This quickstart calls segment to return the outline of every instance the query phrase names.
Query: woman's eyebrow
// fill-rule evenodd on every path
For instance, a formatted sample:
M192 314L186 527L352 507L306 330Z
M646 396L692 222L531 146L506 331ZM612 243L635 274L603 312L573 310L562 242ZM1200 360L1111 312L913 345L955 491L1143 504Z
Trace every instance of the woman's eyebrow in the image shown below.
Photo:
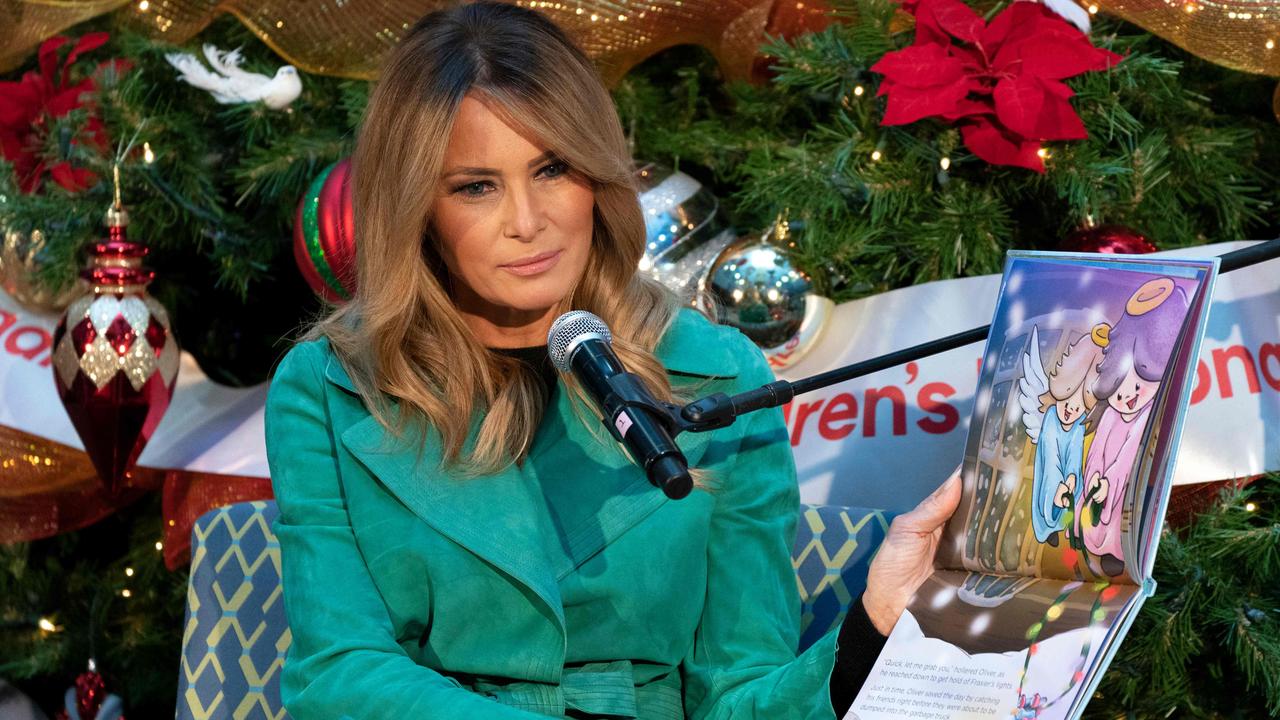
M500 175L499 171L492 168L488 168L464 166L451 169L444 174L444 177L448 177L461 174L487 176L495 176ZM545 161L557 157L554 151L548 150L527 163L527 167L531 168Z

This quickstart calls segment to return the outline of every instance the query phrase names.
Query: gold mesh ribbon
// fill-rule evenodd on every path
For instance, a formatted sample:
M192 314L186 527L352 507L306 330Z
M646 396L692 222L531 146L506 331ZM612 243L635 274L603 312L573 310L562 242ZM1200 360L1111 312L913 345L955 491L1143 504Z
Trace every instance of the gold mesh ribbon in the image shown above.
M0 45L0 72L9 70L17 66L45 40L76 24L114 10L126 4L121 0L75 0L35 2L31 0L0 0L0 37L3 41Z
M194 37L219 13L232 13L291 64L311 73L372 79L384 54L420 16L449 3L439 0L329 0L302 2L287 0L0 0L0 35L7 39L0 53L0 70L12 69L44 39L88 18L118 10L130 25L156 37L179 43ZM765 29L781 15L793 18L825 9L825 2L790 0L653 0L633 3L622 0L583 0L563 2L516 0L548 15L569 33L599 65L607 82L612 85L633 65L659 51L678 44L696 44L710 49L731 79L750 77L753 59ZM1280 77L1280 0L1080 0L1091 9L1123 18L1208 60L1243 71ZM776 23L779 29L790 24L784 20Z
M181 43L195 36L219 13L232 13L290 63L311 73L372 79L384 54L420 16L449 3L442 0L330 0L299 2L293 0L0 0L0 35L7 39L0 53L0 71L13 68L43 40L83 20L118 10L130 25L156 37ZM643 3L620 0L583 0L571 1L516 0L549 15L575 39L599 65L606 81L613 85L633 65L659 51L678 44L696 44L711 50L730 78L749 78L756 50L771 22L780 30L790 24L787 20L825 10L825 1L779 0L651 0ZM1280 76L1280 0L1079 0L1091 9L1120 17L1213 62L1247 72Z
M6 426L0 426L0 543L12 543L47 537L87 526L123 508L149 492L161 487L164 472L147 468L137 468L126 474L118 492L113 495L107 493L87 455L81 450Z
M13 68L45 38L90 17L117 9L129 25L155 37L181 44L197 34L219 13L232 13L287 61L310 73L368 79L374 78L383 55L420 16L450 4L441 0L328 0L312 2L285 0L95 0L86 3L74 0L0 0L0 19L8 19L12 28L5 48L0 51L0 70ZM597 62L607 83L612 84L636 63L663 49L680 44L694 44L709 48L731 78L749 77L756 50L773 15L783 15L782 27L826 9L825 0L779 3L775 0L657 0L636 3L601 0L550 2L518 0L552 17Z
M166 564L172 571L188 562L191 526L199 516L216 507L237 502L272 498L270 479L141 467L129 471L115 495L106 492L88 456L81 450L6 426L0 426L0 543L28 542L83 528L117 512L148 493L163 488L162 515L164 530L163 551Z
M1083 0L1084 6L1095 5L1101 11L1128 21L1203 58L1230 68L1253 73L1280 76L1280 10L1280 0Z
M164 545L164 557L167 568L174 570L186 564L190 558L191 529L198 518L209 510L234 503L273 499L273 494L270 480L266 478L183 471L171 471L166 473L163 490L162 509L165 536Z

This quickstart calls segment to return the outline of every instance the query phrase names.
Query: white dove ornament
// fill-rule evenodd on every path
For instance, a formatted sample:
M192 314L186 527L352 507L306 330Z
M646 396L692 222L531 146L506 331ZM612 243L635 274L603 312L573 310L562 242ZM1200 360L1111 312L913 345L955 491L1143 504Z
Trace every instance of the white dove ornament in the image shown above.
M300 94L302 88L301 79L296 69L290 65L281 66L272 77L243 70L240 66L242 58L238 49L224 52L212 45L206 44L202 50L212 69L207 68L196 56L188 53L168 53L165 58L179 73L180 79L195 87L208 91L217 103L224 104L237 104L259 102L274 110L286 109Z

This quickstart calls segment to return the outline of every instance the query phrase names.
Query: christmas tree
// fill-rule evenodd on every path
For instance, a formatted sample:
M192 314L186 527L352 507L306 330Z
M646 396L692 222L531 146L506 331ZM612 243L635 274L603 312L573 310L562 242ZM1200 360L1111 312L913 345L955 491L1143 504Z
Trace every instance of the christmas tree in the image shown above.
M1280 129L1268 103L1272 81L1213 65L1124 22L1095 16L1091 43L1122 58L1107 69L1076 74L1065 81L1087 138L1044 142L1035 155L1044 172L982 159L958 122L937 116L886 127L882 59L913 44L901 7L887 0L840 2L837 21L821 31L768 40L759 50L771 67L764 83L728 81L709 52L681 45L647 59L619 80L613 94L637 158L665 163L698 178L718 196L733 227L763 229L783 210L804 224L791 255L822 294L840 301L925 281L998 272L1006 249L1059 249L1069 235L1103 225L1122 225L1166 248L1280 234L1274 211L1280 195L1268 158L1280 157ZM5 133L22 141L0 166L0 222L7 233L44 236L44 250L22 272L54 292L69 287L82 267L84 249L102 234L102 212L112 201L112 166L118 164L134 237L146 239L157 276L150 291L169 311L180 343L213 379L233 386L262 383L298 328L325 308L299 272L291 245L298 202L322 171L351 152L370 83L304 73L302 95L282 109L260 102L221 105L208 92L179 81L166 55L207 44L243 50L243 69L271 76L284 61L229 15L219 19L181 48L106 17L76 26L68 35L97 38L77 54L54 48L56 88L93 80L76 102L27 97L23 114L9 113ZM1269 476L1212 502L1205 511L1166 533L1156 572L1160 591L1145 607L1089 710L1091 717L1258 717L1280 711L1280 477ZM136 718L173 711L186 577L161 565L159 503L146 500L80 532L0 548L0 673L51 709L91 655ZM44 70L33 56L8 79ZM974 3L989 21L1006 5Z

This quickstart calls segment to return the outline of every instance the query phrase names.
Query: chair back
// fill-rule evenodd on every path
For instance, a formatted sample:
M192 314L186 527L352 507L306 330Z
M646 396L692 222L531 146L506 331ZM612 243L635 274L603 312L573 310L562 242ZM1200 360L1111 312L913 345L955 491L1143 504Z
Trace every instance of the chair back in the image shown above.
M273 501L236 503L210 511L197 519L192 530L192 556L183 639L176 720L282 720L288 717L280 700L279 678L291 637L284 609L280 580L280 548L271 527L279 511ZM793 557L802 604L801 650L809 646L842 619L852 600L861 594L870 557L886 532L890 516L880 511L841 507L805 505L801 508Z
M279 688L280 674L291 637L283 604L279 546L271 525L279 511L272 500L238 503L214 509L197 518L192 531L192 555L182 647L176 718L180 720L281 720L288 717L283 708Z
M829 505L802 505L792 557L801 596L801 633L799 645L801 652L842 621L852 602L864 592L869 564L875 550L884 539L892 515L880 510Z

